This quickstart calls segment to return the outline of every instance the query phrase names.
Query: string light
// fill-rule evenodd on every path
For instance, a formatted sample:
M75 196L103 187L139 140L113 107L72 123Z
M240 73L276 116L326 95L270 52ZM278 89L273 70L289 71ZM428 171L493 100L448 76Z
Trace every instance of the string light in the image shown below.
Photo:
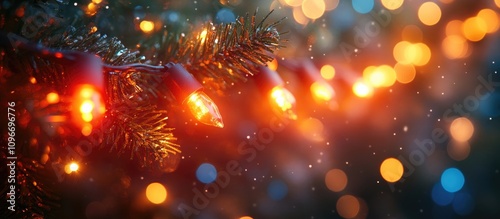
M259 86L259 88L263 94L268 95L269 102L271 107L274 112L284 117L289 119L296 120L297 116L295 110L296 101L294 96L289 90L284 87L284 82L276 71L274 71L267 67L259 67L259 73L255 77L256 82Z
M198 90L193 93L187 98L186 103L190 111L194 116L197 120L205 124L221 128L225 127L224 126L222 119L217 107L213 101L202 91Z
M316 102L321 103L328 103L332 100L335 95L334 89L330 85L323 77L321 71L309 60L305 60L298 68L299 75L306 85L310 86L311 95ZM322 68L323 72L329 71L334 72L333 66L330 70Z
M67 164L66 164L64 169L67 174L70 174L79 170L79 166L78 163L77 163L73 161L74 162L71 162Z

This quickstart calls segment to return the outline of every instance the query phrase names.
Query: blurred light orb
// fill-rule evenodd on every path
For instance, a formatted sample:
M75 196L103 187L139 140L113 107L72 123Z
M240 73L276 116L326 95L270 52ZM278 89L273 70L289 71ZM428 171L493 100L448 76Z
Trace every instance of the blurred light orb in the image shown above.
M458 59L466 57L468 53L469 46L467 40L460 35L449 35L443 39L441 46L444 55L449 59Z
M424 3L419 7L418 12L418 16L420 21L424 24L428 26L430 26L434 25L438 23L441 17L441 13L442 13L440 8L436 3L432 2L429 1Z
M448 22L445 29L445 32L447 36L454 35L462 35L462 29L463 21L459 20L452 20Z
M364 98L370 97L373 93L373 87L372 87L362 80L358 80L358 81L354 83L352 89L354 94L359 97Z
M494 0L495 4L499 9L500 7L500 0Z
M412 64L411 60L408 60L405 54L407 49L410 45L413 45L410 42L406 41L400 41L394 46L393 51L393 56L396 61L403 64Z
M164 202L166 200L167 196L167 191L165 187L161 184L156 182L149 184L146 189L146 196L149 201L154 204L160 204Z
M78 163L74 162L69 162L71 163L66 164L64 169L67 174L70 174L74 172L78 171L79 167Z
M324 125L319 119L311 117L303 121L299 124L299 129L304 136L305 137L310 140L322 141L323 139Z
M60 97L59 97L58 93L54 92L51 92L47 94L46 99L49 104L54 104L59 102L60 101Z
M406 84L411 82L415 79L416 75L416 70L414 66L410 64L407 64L397 63L394 65L394 69L396 73L396 79L399 83Z
M286 184L283 181L279 180L273 180L269 185L267 191L270 198L277 201L282 199L286 196L288 192L288 188Z
M423 34L421 30L418 26L414 25L408 25L404 27L401 34L404 41L415 42L419 42L423 40Z
M154 30L154 23L152 21L144 20L142 21L141 21L139 26L141 30L145 33L149 33Z
M334 192L339 192L345 189L346 185L347 187L348 180L346 175L345 172L339 169L331 169L326 173L325 178L325 183L328 189Z
M243 216L238 219L254 219L252 217L248 216Z
M453 120L450 126L450 133L453 139L459 142L464 142L470 140L470 139L473 135L474 131L474 126L471 121L467 118L463 117L460 117Z
M380 166L380 173L383 178L388 182L396 182L401 179L402 175L403 177L404 169L402 164L398 159L394 158L388 158L384 160Z
M324 14L325 10L325 2L322 0L303 0L301 8L304 15L310 19L312 19L314 20L319 18Z
M335 68L333 66L326 64L321 67L320 72L322 77L327 80L330 80L334 78L336 71L335 73Z
M196 172L196 176L199 181L206 184L211 183L215 181L217 176L217 171L215 167L212 164L208 163L203 163L197 168Z
M370 12L373 9L374 5L374 0L352 0L352 6L355 11L361 14L365 14Z
M376 71L381 73L383 79L381 85L383 87L389 87L393 85L396 81L396 73L394 69L390 66L386 65L382 65L378 67Z
M341 217L346 218L352 218L356 217L359 213L360 209L360 204L359 200L355 197L351 195L343 195L337 200L336 207L338 213Z
M461 171L456 168L448 168L442 173L441 178L441 184L444 189L449 192L453 193L459 191L463 186L465 181L464 176Z
M476 42L482 40L485 36L487 32L488 28L487 23L482 19L484 18L476 17L470 17L463 22L462 29L462 33L465 38L473 42Z
M458 215L465 216L469 214L473 211L474 207L474 201L470 194L469 194L465 192L460 192L456 194L452 204L453 209Z
M431 51L429 47L424 43L415 43L417 44L412 44L417 48L416 50L419 55L417 59L416 57L413 61L413 64L417 66L421 66L425 65L430 61L431 55ZM412 46L411 48L413 48Z
M236 20L236 16L235 15L230 9L226 8L221 8L217 13L215 18L218 23L230 23L235 21Z
M319 80L319 81L314 82L310 87L311 92L315 101L319 103L323 103L327 102L331 100L335 94L334 90L333 89L330 85L330 84L323 80Z
M433 200L437 205L444 206L451 204L454 198L455 194L447 191L442 187L440 183L437 183L433 186L431 194Z
M390 10L395 10L401 7L404 1L405 0L381 0L382 5L386 8Z
M279 65L277 59L275 58L273 58L273 60L269 62L267 62L267 67L272 70L275 71L276 71Z
M486 28L486 33L492 33L496 32L499 28L500 27L499 16L494 10L487 8L485 9L483 9L478 12L477 17L481 18L482 20L486 22L487 30Z

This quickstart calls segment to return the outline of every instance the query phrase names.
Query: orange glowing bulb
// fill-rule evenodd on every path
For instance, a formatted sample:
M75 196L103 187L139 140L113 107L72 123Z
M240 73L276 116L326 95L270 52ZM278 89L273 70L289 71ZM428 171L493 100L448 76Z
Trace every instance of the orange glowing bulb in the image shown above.
M298 119L297 118L297 116L294 111L296 102L295 98L292 93L285 88L281 86L276 86L271 90L270 94L271 100L271 105L274 110L278 112L285 117L294 120Z
M105 109L101 94L91 85L86 84L79 87L73 99L74 100L73 107L73 118L74 122L78 124L81 127L83 127L95 119L100 119L105 112ZM87 131L83 133L89 133Z
M145 33L148 33L154 30L154 23L152 21L144 20L145 21L141 21L141 23L139 25L140 29Z
M74 162L70 162L72 163L68 163L67 166L66 164L64 169L67 174L70 174L74 172L78 171L79 167L78 163Z
M371 96L373 93L373 88L363 81L361 80L356 82L355 82L352 88L353 91L355 95L359 97L364 98Z
M202 123L213 126L221 128L225 127L224 126L223 121L218 109L214 102L202 91L198 90L193 93L187 97L186 103L189 109L195 118Z
M318 101L319 102L326 102L330 101L333 97L335 93L332 87L327 83L323 81L315 81L310 87L311 92L313 95L314 99Z

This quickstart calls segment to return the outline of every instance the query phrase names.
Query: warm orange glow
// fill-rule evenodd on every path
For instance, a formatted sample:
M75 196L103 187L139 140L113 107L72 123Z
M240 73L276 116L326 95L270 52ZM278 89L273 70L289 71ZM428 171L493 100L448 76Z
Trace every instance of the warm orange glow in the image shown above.
M240 219L254 219L252 217L248 216L244 216L242 217L238 218Z
M383 178L388 182L396 182L401 179L402 175L403 177L404 169L402 164L398 159L394 158L386 158L382 163L380 167L380 173Z
M186 103L190 111L195 118L199 121L204 124L213 126L223 128L224 126L221 115L220 114L218 108L212 100L202 91L198 90L193 93L186 98Z
M354 218L359 214L360 208L360 204L359 200L355 197L351 195L343 195L337 200L336 207L338 213L341 217L346 218Z
M319 119L311 117L307 119L300 122L299 127L300 132L302 133L304 137L310 140L319 142L324 140L324 124Z
M29 83L36 84L37 82L37 81L35 77L30 77L29 81L31 82Z
M394 69L396 73L396 80L401 83L405 84L409 83L413 81L416 75L416 71L413 65L409 64L406 64L396 63L394 67Z
M82 135L84 136L88 136L92 133L93 127L91 124L88 123L84 125L83 126L81 130Z
M83 127L94 120L101 118L105 112L105 107L101 95L93 86L89 85L83 85L78 88L75 95L73 99L72 120L81 127ZM82 131L82 133L87 133L89 129L87 127L86 131Z
M295 106L296 102L295 98L292 93L285 88L281 86L276 86L271 90L270 94L271 102L271 106L275 111L287 118L295 120L297 119L297 115L295 113Z
M325 177L325 183L328 189L335 192L339 192L345 189L346 185L347 187L348 180L346 175L345 172L339 169L333 169L328 171Z
M303 0L302 5L302 11L305 16L311 19L317 19L323 15L325 11L325 2L322 0Z
M416 53L413 60L412 61L413 64L417 66L421 66L426 65L429 61L431 57L431 51L429 47L424 43L415 43L417 44L413 44L408 50L413 52ZM405 54L408 55L408 53Z
M355 82L352 88L353 91L356 96L363 98L370 97L373 93L373 88L365 82L362 80L358 80L360 81Z
M324 81L315 81L310 87L310 89L314 99L319 102L326 102L330 101L333 97L335 93L333 89L329 84Z
M411 64L411 60L408 60L408 59L405 54L406 54L406 51L409 46L412 45L410 42L406 41L399 41L394 47L393 51L393 55L396 61L403 64Z
M363 72L363 76L364 80L374 87L387 87L391 86L395 83L396 79L396 73L393 68L387 65L384 65L376 67L374 66L370 66L366 68Z
M144 20L140 22L140 26L139 24L141 30L145 33L149 33L154 30L154 23L152 21Z
M494 0L495 4L499 9L500 7L500 0Z
M465 20L462 26L462 33L465 38L471 41L476 42L482 40L486 34L488 28L486 23L482 18L478 17L472 17Z
M487 33L492 33L496 32L499 28L500 25L498 13L496 12L491 9L483 9L478 12L477 16L485 21L487 27L486 32Z
M463 142L461 142L453 141L453 140L448 143L447 150L448 155L454 160L459 161L465 160L469 155L470 153L470 145L467 141Z
M208 33L208 32L205 28L200 34L198 38L199 38L202 43L204 43L207 35Z
M46 99L49 104L54 104L59 102L60 100L60 99L59 95L55 92L50 92L52 93L47 94Z
M391 10L395 10L399 8L400 8L404 1L405 0L381 0L382 5L388 9Z
M78 163L74 162L73 162L66 164L64 169L67 174L70 174L74 172L78 171L79 167Z
M450 59L457 59L466 57L468 53L468 49L469 47L468 43L466 39L459 35L450 35L443 39L442 45L442 49L445 56Z
M418 26L414 25L408 25L404 27L402 31L402 39L406 41L413 42L418 42L422 41L423 37L423 35L422 31Z
M277 70L278 66L278 61L274 58L272 61L268 62L267 63L267 67L272 70L275 71Z
M469 140L472 136L474 132L474 126L470 120L464 117L459 117L461 118L457 118L451 123L450 128L450 133L454 140L458 141L459 142L465 142Z
M420 7L418 11L418 16L420 21L424 24L430 26L434 25L439 22L439 21L441 17L441 10L439 6L436 3L432 2L424 2Z
M330 80L334 78L335 74L335 68L333 66L329 65L325 65L323 66L322 66L320 71L321 75L324 79Z
M154 204L160 204L162 203L166 200L167 196L167 191L165 187L162 184L158 183L155 182L148 185L146 189L146 196L149 201Z
M92 0L92 2L96 4L99 4L103 1L101 0Z

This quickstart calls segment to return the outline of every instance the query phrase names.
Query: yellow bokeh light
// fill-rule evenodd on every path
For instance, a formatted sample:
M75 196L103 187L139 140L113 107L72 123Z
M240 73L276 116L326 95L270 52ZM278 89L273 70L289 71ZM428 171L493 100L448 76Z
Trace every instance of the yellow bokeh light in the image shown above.
M92 113L82 113L82 114L81 116L83 121L87 122L91 122L93 120L93 116Z
M418 54L412 62L413 64L417 66L421 66L425 65L430 61L431 55L431 51L429 47L424 43L417 43L410 47L410 50L416 47L415 52L418 53Z
M383 178L388 182L396 182L401 179L402 175L403 177L404 169L402 164L398 159L394 158L386 158L382 163L380 167L380 173Z
M317 19L323 15L325 11L325 2L322 0L303 0L301 8L304 15L309 18L315 20L313 19Z
M144 21L141 21L139 26L141 30L145 33L148 33L154 30L154 22L146 20L142 20Z
M436 3L432 2L425 2L419 7L418 12L418 16L420 21L424 24L430 26L434 25L438 23L441 17L441 10L440 8Z
M59 102L60 101L60 97L59 97L58 93L54 92L50 92L52 93L47 94L46 99L49 104L54 104Z
M272 70L275 71L277 70L278 66L279 65L277 60L276 59L275 57L272 61L268 62L267 63L267 67Z
M84 100L81 105L80 107L80 111L82 114L91 113L93 110L95 105L94 104L91 100Z
M359 214L360 208L360 204L359 200L355 197L351 195L343 195L337 200L336 207L338 213L341 217L346 218L354 218Z
M466 57L468 50L469 46L467 40L461 36L459 35L450 35L443 39L441 47L444 54L447 58L452 59L457 59Z
M500 0L495 0L495 4L499 9L500 7Z
M373 93L373 88L365 82L362 80L358 80L358 81L354 83L352 89L354 94L359 97L363 98L370 97Z
M471 121L467 118L463 117L459 117L459 118L454 119L450 126L450 133L453 139L459 142L464 142L469 140L472 136L474 132L474 127Z
M149 201L154 204L160 204L162 203L166 200L167 196L167 191L165 187L162 184L158 183L155 182L148 185L146 189L146 196Z
M321 76L325 79L330 80L334 78L336 72L334 67L330 65L323 65L320 70Z
M487 25L485 21L482 18L478 17L472 17L465 20L462 26L462 33L465 38L471 41L475 42L479 41L483 39L487 32Z
M34 77L30 77L29 80L31 84L36 84L37 82L36 78Z
M300 24L305 25L309 22L309 19L304 15L302 10L301 7L296 7L294 8L293 9L293 16L295 21Z
M92 0L92 2L96 4L99 4L103 1L101 0Z
M325 183L328 189L335 192L339 192L345 189L346 185L347 187L348 180L346 175L345 172L339 169L331 169L333 170L329 170L325 176Z
M331 100L335 94L333 89L326 81L320 80L322 81L317 81L313 83L310 87L310 89L314 99L319 102L327 102Z
M79 166L76 162L72 162L67 164L66 164L64 169L67 174L72 174L70 173L74 172L78 171L79 167Z
M337 8L338 4L339 4L339 0L325 0L325 9L326 11L335 10L333 9Z
M407 49L410 45L413 45L410 42L406 41L400 41L394 46L393 51L393 55L396 61L403 64L411 64L411 60L409 60L407 59L405 54Z
M396 79L396 73L393 68L387 65L377 66L379 67L372 66L368 66L363 72L363 76L364 80L368 82L371 86L376 87L387 87L391 86L395 83Z
M242 217L238 218L240 219L254 219L252 217L248 216L244 216Z
M405 0L381 0L382 5L386 8L390 10L395 10L401 7L404 1Z
M285 3L290 6L295 7L299 6L301 5L303 0L284 0Z
M397 63L394 65L394 69L396 73L396 80L401 83L404 84L405 84L409 83L413 81L416 75L416 70L414 66L410 64L407 64Z
M496 12L491 9L483 9L478 12L477 17L481 18L486 22L487 30L486 28L486 33L492 33L496 32L499 28L500 24L499 22L499 18L497 12Z

